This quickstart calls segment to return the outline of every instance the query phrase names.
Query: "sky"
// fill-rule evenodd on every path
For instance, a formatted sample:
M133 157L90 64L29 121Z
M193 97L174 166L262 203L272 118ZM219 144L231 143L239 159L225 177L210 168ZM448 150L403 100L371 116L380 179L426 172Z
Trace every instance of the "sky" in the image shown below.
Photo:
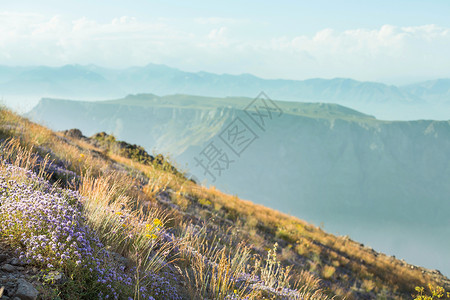
M119 68L157 63L193 72L202 71L234 74L249 73L265 78L301 79L343 77L396 84L404 84L424 80L450 77L450 1L384 1L265 1L179 1L125 0L70 1L43 0L39 1L4 1L0 6L0 65L41 65L58 66L66 64L94 64L106 67Z

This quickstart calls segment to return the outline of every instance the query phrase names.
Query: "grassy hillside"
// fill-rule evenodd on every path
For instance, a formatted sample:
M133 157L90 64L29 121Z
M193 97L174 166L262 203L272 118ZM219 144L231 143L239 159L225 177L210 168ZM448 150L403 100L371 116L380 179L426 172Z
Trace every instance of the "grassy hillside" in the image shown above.
M345 237L337 237L296 218L221 192L213 187L205 188L185 178L162 157L158 159L141 151L138 146L116 141L113 137L103 134L87 138L73 131L57 133L2 109L0 115L2 196L0 200L0 240L21 255L20 259L37 268L35 282L42 298L85 299L113 297L143 299L303 299L327 299L333 296L349 299L410 299L417 286L424 286L429 283L450 288L450 281L439 273L414 266L377 252ZM56 274L64 279L52 280Z
M450 240L441 237L450 235L450 208L447 204L450 191L450 162L447 158L450 148L450 122L429 120L407 121L383 121L336 104L275 102L283 113L265 121L267 125L262 131L243 110L254 99L244 98L215 98L184 95L160 96L140 94L110 101L90 102L45 99L29 114L33 119L56 130L79 128L89 136L100 130L114 134L117 138L141 145L148 151L167 153L183 168L188 170L201 181L205 180L219 188L266 206L291 214L319 225L323 222L324 228L336 234L347 235L380 251L401 257L412 263L438 269L450 275L450 263L447 250L450 246ZM224 150L233 162L214 182L195 161L205 146L212 142ZM234 154L219 136L238 118L246 123L258 137L240 156ZM417 236L421 237L421 243L417 243Z
M224 108L242 109L243 105L251 102L252 98L242 97L228 97L224 98L212 97L206 97L180 94L174 95L162 96L162 97L150 94L139 94L137 95L130 95L121 99L97 102L97 103L119 105L136 106L144 108L153 107L187 108L196 109L213 109ZM327 103L303 103L283 101L275 101L283 113L298 116L306 116L314 118L338 118L350 120L359 120L369 122L375 118L357 111L337 104Z

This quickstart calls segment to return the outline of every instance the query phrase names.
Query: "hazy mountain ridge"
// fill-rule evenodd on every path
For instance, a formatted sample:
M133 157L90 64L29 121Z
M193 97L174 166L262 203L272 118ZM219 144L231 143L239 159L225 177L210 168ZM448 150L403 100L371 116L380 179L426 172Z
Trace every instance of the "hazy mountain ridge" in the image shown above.
M402 122L382 121L336 104L275 102L283 109L283 116L272 121L265 132L258 132L259 138L229 170L214 183L220 188L256 202L290 213L318 224L323 221L328 229L342 233L347 233L379 250L393 253L419 263L420 253L433 253L420 262L448 272L450 266L444 264L449 241L440 237L449 235L447 196L450 192L450 164L447 159L450 148L450 121L414 121ZM195 167L194 158L236 117L246 118L242 110L252 99L240 98L226 98L222 99L181 95L163 97L136 95L120 100L97 102L82 102L45 99L30 113L30 117L58 130L76 127L89 134L101 130L113 133L120 138L142 145L148 150L155 150L172 154L182 168L188 167L200 179L204 178L202 170ZM411 246L416 243L418 234L421 240L411 252Z
M20 71L10 68L5 70L3 67L3 83L0 84L0 90L3 95L62 95L85 96L95 97L107 95L111 96L122 92L117 89L113 83L107 80L102 76L83 67L75 65L67 65L59 68L44 67L24 68Z
M415 84L413 85L408 85L402 88L403 90L422 98L428 101L440 101L450 103L450 79L436 79L438 80L433 80Z
M225 74L220 75L206 72L186 72L163 65L149 64L146 66L121 69L110 69L92 65L67 65L60 67L16 67L0 66L0 94L5 95L37 95L41 98L46 96L57 97L97 97L101 95L105 97L122 97L131 93L146 93L150 92L160 95L179 93L218 97L237 96L253 97L263 90L273 98L292 101L316 101L340 103L345 105L356 104L400 104L404 105L421 104L431 101L448 102L450 86L450 80L442 79L400 87L374 82L363 82L345 78L296 80L272 79L264 79L248 74L235 75Z

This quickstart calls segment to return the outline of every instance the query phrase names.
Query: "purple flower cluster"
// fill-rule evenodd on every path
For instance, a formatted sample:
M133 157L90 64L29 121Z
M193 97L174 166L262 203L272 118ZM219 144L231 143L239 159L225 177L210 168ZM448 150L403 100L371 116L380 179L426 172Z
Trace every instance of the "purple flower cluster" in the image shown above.
M34 153L33 155L36 160L35 166L32 170L37 173L43 165L45 173L49 174L54 181L59 179L68 182L78 178L78 176L75 172L68 170L67 165L70 165L60 160L54 160L46 161L41 155ZM53 153L49 149L41 149L42 152ZM52 156L56 157L56 155L52 154Z
M78 194L68 190L57 190L50 192L52 186L31 172L7 164L0 177L0 201L1 205L0 212L2 221L0 225L3 234L9 232L8 238L11 243L22 246L24 250L21 254L20 258L26 261L44 265L51 269L62 266L70 260L81 261L81 257L92 256L92 249L87 237L87 228L81 224L83 219L79 207L70 203L77 203ZM22 178L22 183L7 178Z
M37 153L31 153L31 159L35 161L31 171L39 173L41 167L45 173L48 174L52 181L61 180L66 182L70 182L74 180L79 179L79 176L74 172L68 169L67 166L71 164L58 159L54 160L47 160L42 156ZM4 158L0 149L0 160L5 163L9 164L13 163L13 158ZM51 154L52 157L57 157L51 150L46 148L38 147L39 151L42 152ZM5 139L0 140L0 145L5 145Z
M125 272L125 266L118 264L113 260L95 235L85 224L80 202L81 197L78 193L68 190L55 187L31 172L8 164L3 164L0 170L0 236L20 249L20 259L38 266L45 270L62 270L68 273L84 274L84 280L90 283L90 289L98 291L97 297L101 299L116 299L132 290L134 282ZM150 295L143 299L153 299Z
M147 287L143 287L142 290L144 298L146 294L150 293L157 299L166 299L177 300L182 299L177 293L176 289L172 285L167 278L171 275L166 272L162 276L158 275L152 273L148 274L146 279L152 283ZM177 280L176 278L173 278L173 282Z
M252 289L257 290L265 291L273 295L276 295L277 299L301 299L301 297L300 293L296 290L291 289L287 288L280 288L282 287L277 288L269 287L262 282L256 284L254 284L250 286Z
M58 164L54 162L51 162L45 166L45 171L46 173L51 175L55 180L59 179L64 180L69 182L70 181L78 178L78 175L74 172L66 169L65 167Z
M255 290L264 291L269 294L276 296L276 299L301 299L301 294L296 290L291 289L284 287L272 287L268 286L265 282L261 280L259 276L246 273L240 275L235 281L237 286L244 286L248 283L248 287L245 289L251 290ZM229 299L240 299L238 296L234 295Z

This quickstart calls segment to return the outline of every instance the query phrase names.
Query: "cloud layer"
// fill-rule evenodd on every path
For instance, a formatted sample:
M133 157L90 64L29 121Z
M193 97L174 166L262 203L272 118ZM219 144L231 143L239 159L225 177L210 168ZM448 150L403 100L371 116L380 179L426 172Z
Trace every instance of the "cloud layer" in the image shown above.
M354 29L343 31L324 29L312 35L282 36L266 36L261 33L265 28L246 20L219 18L209 18L177 20L164 19L142 20L125 16L102 23L85 18L68 20L60 16L45 16L37 14L4 13L0 13L0 64L15 65L59 65L71 63L87 64L92 63L110 67L124 67L134 65L144 65L150 62L166 64L191 71L202 70L221 73L250 73L269 78L284 78L301 79L313 77L350 77L362 80L387 80L399 78L427 78L450 77L450 29L432 25L408 27L383 26L377 29Z

